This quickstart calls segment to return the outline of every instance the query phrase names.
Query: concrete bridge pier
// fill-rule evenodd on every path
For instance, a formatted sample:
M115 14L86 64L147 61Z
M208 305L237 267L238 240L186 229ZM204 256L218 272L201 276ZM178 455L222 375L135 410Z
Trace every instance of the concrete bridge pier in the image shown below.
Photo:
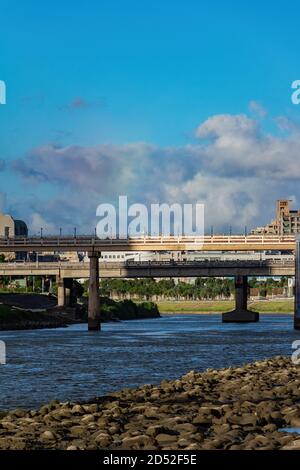
M58 307L71 307L73 304L73 293L72 295L73 279L71 278L64 278L58 277L57 280L57 288L58 292L57 296L58 302Z
M70 307L72 306L73 302L72 293L73 279L71 278L65 278L64 280L65 298L65 306Z
M88 311L88 331L101 331L100 307L99 286L99 262L100 252L93 252L89 253L90 267L89 288Z
M294 319L294 326L295 330L300 330L300 238L296 238L295 260L295 298Z
M64 279L60 277L57 277L57 301L58 307L64 307L65 305L65 292Z
M227 313L222 314L222 321L225 323L244 323L259 322L259 313L250 311L247 308L248 284L247 280L247 276L237 276L235 279L235 296L236 306L234 311Z

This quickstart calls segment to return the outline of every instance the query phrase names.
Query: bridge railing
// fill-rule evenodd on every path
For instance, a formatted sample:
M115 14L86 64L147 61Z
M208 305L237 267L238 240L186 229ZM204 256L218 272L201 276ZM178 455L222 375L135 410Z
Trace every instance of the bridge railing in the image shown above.
M163 244L169 245L174 244L199 245L214 244L268 244L270 245L295 243L295 236L278 236L264 235L260 236L254 235L243 236L237 235L228 236L224 235L217 235L215 236L205 236L201 237L185 236L173 237L175 236L154 236L119 238L110 238L102 239L90 236L55 236L39 237L35 236L31 237L0 237L0 247L31 247L41 248L45 246L56 248L78 245L78 247L83 246L89 246L94 247L108 245L121 245L125 246L139 244L148 244L150 249L152 245Z
M102 269L140 268L138 267L145 268L152 267L156 268L163 267L201 267L205 266L210 267L236 267L240 266L251 267L259 266L263 267L274 266L291 266L295 264L294 260L279 259L271 260L228 260L202 259L204 260L178 261L157 261L153 260L145 261L125 261L115 262L100 261L101 270ZM89 262L63 262L51 262L43 263L29 262L19 263L13 262L0 264L0 270L34 270L69 269L80 270L89 269Z

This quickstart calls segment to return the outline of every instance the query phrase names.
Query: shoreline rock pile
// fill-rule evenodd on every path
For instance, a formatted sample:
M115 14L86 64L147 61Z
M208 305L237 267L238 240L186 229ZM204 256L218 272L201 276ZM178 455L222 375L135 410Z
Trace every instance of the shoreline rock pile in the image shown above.
M300 435L280 432L279 428L300 426L300 366L293 365L290 359L281 357L271 359L257 362L240 367L217 370L208 370L202 373L192 372L175 381L164 381L158 385L145 385L135 389L124 389L109 396L97 398L85 403L77 403L53 401L37 410L27 411L18 409L13 411L0 413L0 449L62 449L75 450L92 449L203 450L255 450L300 449Z

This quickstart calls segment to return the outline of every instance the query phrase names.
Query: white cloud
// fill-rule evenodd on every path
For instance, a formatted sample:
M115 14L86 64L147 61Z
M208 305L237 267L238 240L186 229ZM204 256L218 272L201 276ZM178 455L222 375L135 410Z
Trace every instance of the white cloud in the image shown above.
M255 135L258 129L257 123L253 120L249 118L245 115L216 115L209 118L203 123L200 125L196 131L196 136L199 138L207 138L211 137L219 140L228 137L245 137L251 137Z
M2 192L0 192L0 212L2 212L2 213L6 211L6 193Z
M50 222L44 219L44 217L40 214L35 212L31 214L31 219L29 225L31 233L39 235L41 232L41 228L43 229L43 233L44 235L48 235L55 234L57 229L55 223Z
M127 194L130 202L204 202L206 206L206 227L212 224L223 230L230 225L241 231L245 225L250 227L268 222L273 215L275 199L290 196L300 201L300 188L297 183L300 178L300 134L297 128L291 128L285 136L263 132L257 121L245 115L227 115L213 116L198 126L196 133L199 143L179 147L164 147L143 143L116 145L110 144L91 147L76 146L60 147L52 145L37 148L14 163L14 169L32 182L57 186L55 199L46 203L32 200L30 204L30 213L34 215L32 222L34 229L47 224L38 217L45 217L52 228L77 226L88 232L95 223L95 209L99 203L115 201L120 194Z
M268 114L266 110L261 103L260 103L256 101L251 101L249 104L249 110L254 114L261 118L265 118L267 115Z
M294 179L300 177L300 135L296 129L291 133L284 137L279 137L262 132L256 121L243 115L233 116L225 115L211 117L197 129L197 136L200 138L211 138L208 144L204 146L203 153L206 157L207 166L207 170L214 170L215 173L223 175L234 176L271 177L275 180L282 179Z

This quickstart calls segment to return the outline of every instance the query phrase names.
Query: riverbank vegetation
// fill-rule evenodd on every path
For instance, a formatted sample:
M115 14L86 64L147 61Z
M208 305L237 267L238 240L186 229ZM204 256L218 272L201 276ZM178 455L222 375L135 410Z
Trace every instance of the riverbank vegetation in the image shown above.
M249 309L255 311L257 311L261 313L294 313L294 300L292 299L283 299L281 300L270 300L254 302L249 305Z
M103 321L124 320L132 320L139 319L156 318L160 317L159 309L158 309L157 305L152 302L135 303L131 300L115 301L111 299L107 298L101 298L101 317Z
M174 279L163 279L159 280L151 279L105 279L101 280L101 292L108 297L112 297L116 296L122 298L129 297L135 299L146 299L165 300L211 300L220 299L227 300L233 297L235 292L234 279L230 278L197 278L194 283L178 281L176 283ZM257 295L263 298L273 294L276 289L284 290L287 285L287 278L283 277L277 280L270 278L263 282L256 278L249 278L249 294L251 289L255 289ZM87 285L85 285L85 290L87 289Z
M161 301L166 300L228 300L234 297L234 278L197 278L193 282L171 279L147 279L101 279L100 293L105 297L116 298L121 300L127 298L140 301L145 300ZM0 279L0 293L8 292L23 293L40 293L43 291L48 292L57 293L56 279L53 276L50 289L50 277L42 282L42 276L28 276L27 279L16 279L11 280L8 276ZM249 294L262 298L274 295L283 294L287 289L287 278L283 277L277 279L271 278L261 280L258 278L248 278ZM88 295L88 279L82 284L82 291L85 297Z
M163 279L159 280L151 279L134 279L130 280L124 279L105 279L101 281L101 289L103 294L111 297L116 295L122 298L128 295L133 298L142 299L149 299L155 296L168 299L183 299L192 300L204 298L207 299L220 297L229 298L234 291L234 285L232 279L197 278L194 284L186 282L181 282L175 283L174 279Z
M186 314L225 313L233 310L235 306L235 301L222 301L217 301L161 301L157 303L160 314ZM248 307L251 310L261 313L293 313L294 309L294 303L293 299L269 300L249 302Z
M67 322L65 318L63 318L56 314L52 314L45 312L37 312L28 310L24 310L8 305L0 304L0 330L14 330L33 329L48 328L63 327L67 326Z
M65 326L75 323L83 323L87 321L87 307L83 305L69 309L65 312L62 312L61 309L51 308L47 311L38 311L17 307L3 303L0 303L0 330L30 329L43 328L49 328ZM104 322L141 319L154 318L159 318L160 314L156 304L149 302L135 303L130 300L118 301L118 302L108 298L101 298L101 321ZM16 303L18 303L18 294L16 294Z

